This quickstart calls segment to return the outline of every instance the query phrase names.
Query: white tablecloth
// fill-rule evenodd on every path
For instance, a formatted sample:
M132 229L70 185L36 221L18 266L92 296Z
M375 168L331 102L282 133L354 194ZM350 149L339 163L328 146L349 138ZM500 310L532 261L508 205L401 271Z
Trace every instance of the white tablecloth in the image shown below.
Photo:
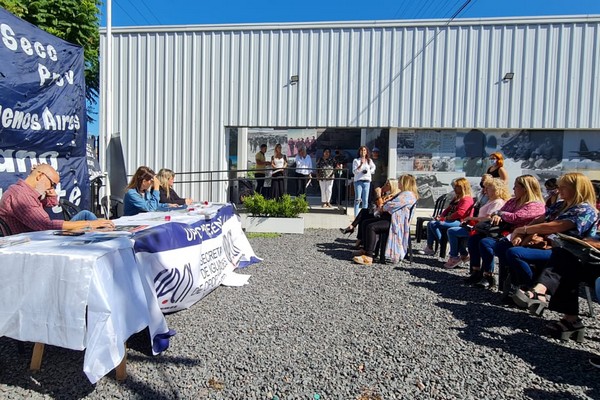
M140 275L129 237L111 237L107 235L87 233L83 236L75 237L56 236L49 231L24 234L31 238L30 242L0 249L0 270L3 277L0 281L0 336L7 336L19 340L44 343L76 350L85 350L84 371L93 384L118 365L124 356L124 343L133 334L150 325L151 334L168 332L168 328L163 316L157 311L159 306L145 280Z

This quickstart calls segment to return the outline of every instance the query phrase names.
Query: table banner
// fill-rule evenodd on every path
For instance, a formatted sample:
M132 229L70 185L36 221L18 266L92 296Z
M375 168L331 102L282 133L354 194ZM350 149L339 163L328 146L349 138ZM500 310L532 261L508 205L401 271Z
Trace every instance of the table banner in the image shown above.
M172 312L186 309L204 297L221 284L227 275L237 269L261 261L254 253L242 229L239 217L234 213L231 204L221 208L213 218L189 224L173 222L149 228L134 235L136 257L143 272L156 293L162 312Z

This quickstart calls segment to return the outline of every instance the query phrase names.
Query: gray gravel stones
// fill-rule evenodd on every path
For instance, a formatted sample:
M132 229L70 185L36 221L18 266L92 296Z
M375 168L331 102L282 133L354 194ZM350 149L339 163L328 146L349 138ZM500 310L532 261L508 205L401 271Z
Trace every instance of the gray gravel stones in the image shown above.
M519 399L573 399L600 398L600 371L588 365L587 357L600 354L600 334L598 320L583 316L588 327L585 343L563 342L544 336L544 320L501 304L497 293L461 285L466 269L446 271L437 258L416 255L413 264L359 266L351 262L350 246L354 239L342 238L337 230L307 230L304 235L284 235L278 238L250 238L253 249L264 261L241 271L252 275L249 285L239 288L219 288L190 309L167 316L169 326L178 332L167 351L159 357L148 356L142 335L130 340L127 382L117 383L112 372L93 387L82 372L83 353L48 346L40 372L33 374L27 370L32 346L26 344L26 355L19 355L14 341L0 337L0 399L38 398L229 399ZM559 316L549 311L544 319L554 319ZM582 302L581 312L587 312L587 306Z

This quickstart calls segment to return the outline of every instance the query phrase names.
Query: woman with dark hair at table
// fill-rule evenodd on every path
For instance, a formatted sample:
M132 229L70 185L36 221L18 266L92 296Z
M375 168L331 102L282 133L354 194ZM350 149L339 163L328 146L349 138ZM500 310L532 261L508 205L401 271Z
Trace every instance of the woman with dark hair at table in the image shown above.
M172 170L163 168L159 171L157 176L160 182L160 203L176 204L180 206L189 205L193 202L191 198L182 198L174 191L172 186L174 182L175 174Z
M159 211L166 211L172 207L176 207L176 204L172 204L160 203L160 183L153 170L145 166L141 166L137 170L126 188L126 192L124 198L124 216L130 216L138 214L142 212Z

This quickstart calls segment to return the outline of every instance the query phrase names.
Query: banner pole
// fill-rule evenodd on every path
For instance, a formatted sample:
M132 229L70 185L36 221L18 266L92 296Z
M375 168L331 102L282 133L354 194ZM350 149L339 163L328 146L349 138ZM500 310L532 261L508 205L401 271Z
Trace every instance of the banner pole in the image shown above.
M105 75L105 92L105 121L103 133L102 147L104 151L102 167L107 177L105 188L106 204L109 211L106 217L110 218L111 201L110 177L108 173L109 162L108 161L108 147L112 134L113 129L112 112L113 103L112 88L112 49L113 45L112 40L112 0L106 0L107 9L106 32L107 37L106 44L106 51L104 55Z

